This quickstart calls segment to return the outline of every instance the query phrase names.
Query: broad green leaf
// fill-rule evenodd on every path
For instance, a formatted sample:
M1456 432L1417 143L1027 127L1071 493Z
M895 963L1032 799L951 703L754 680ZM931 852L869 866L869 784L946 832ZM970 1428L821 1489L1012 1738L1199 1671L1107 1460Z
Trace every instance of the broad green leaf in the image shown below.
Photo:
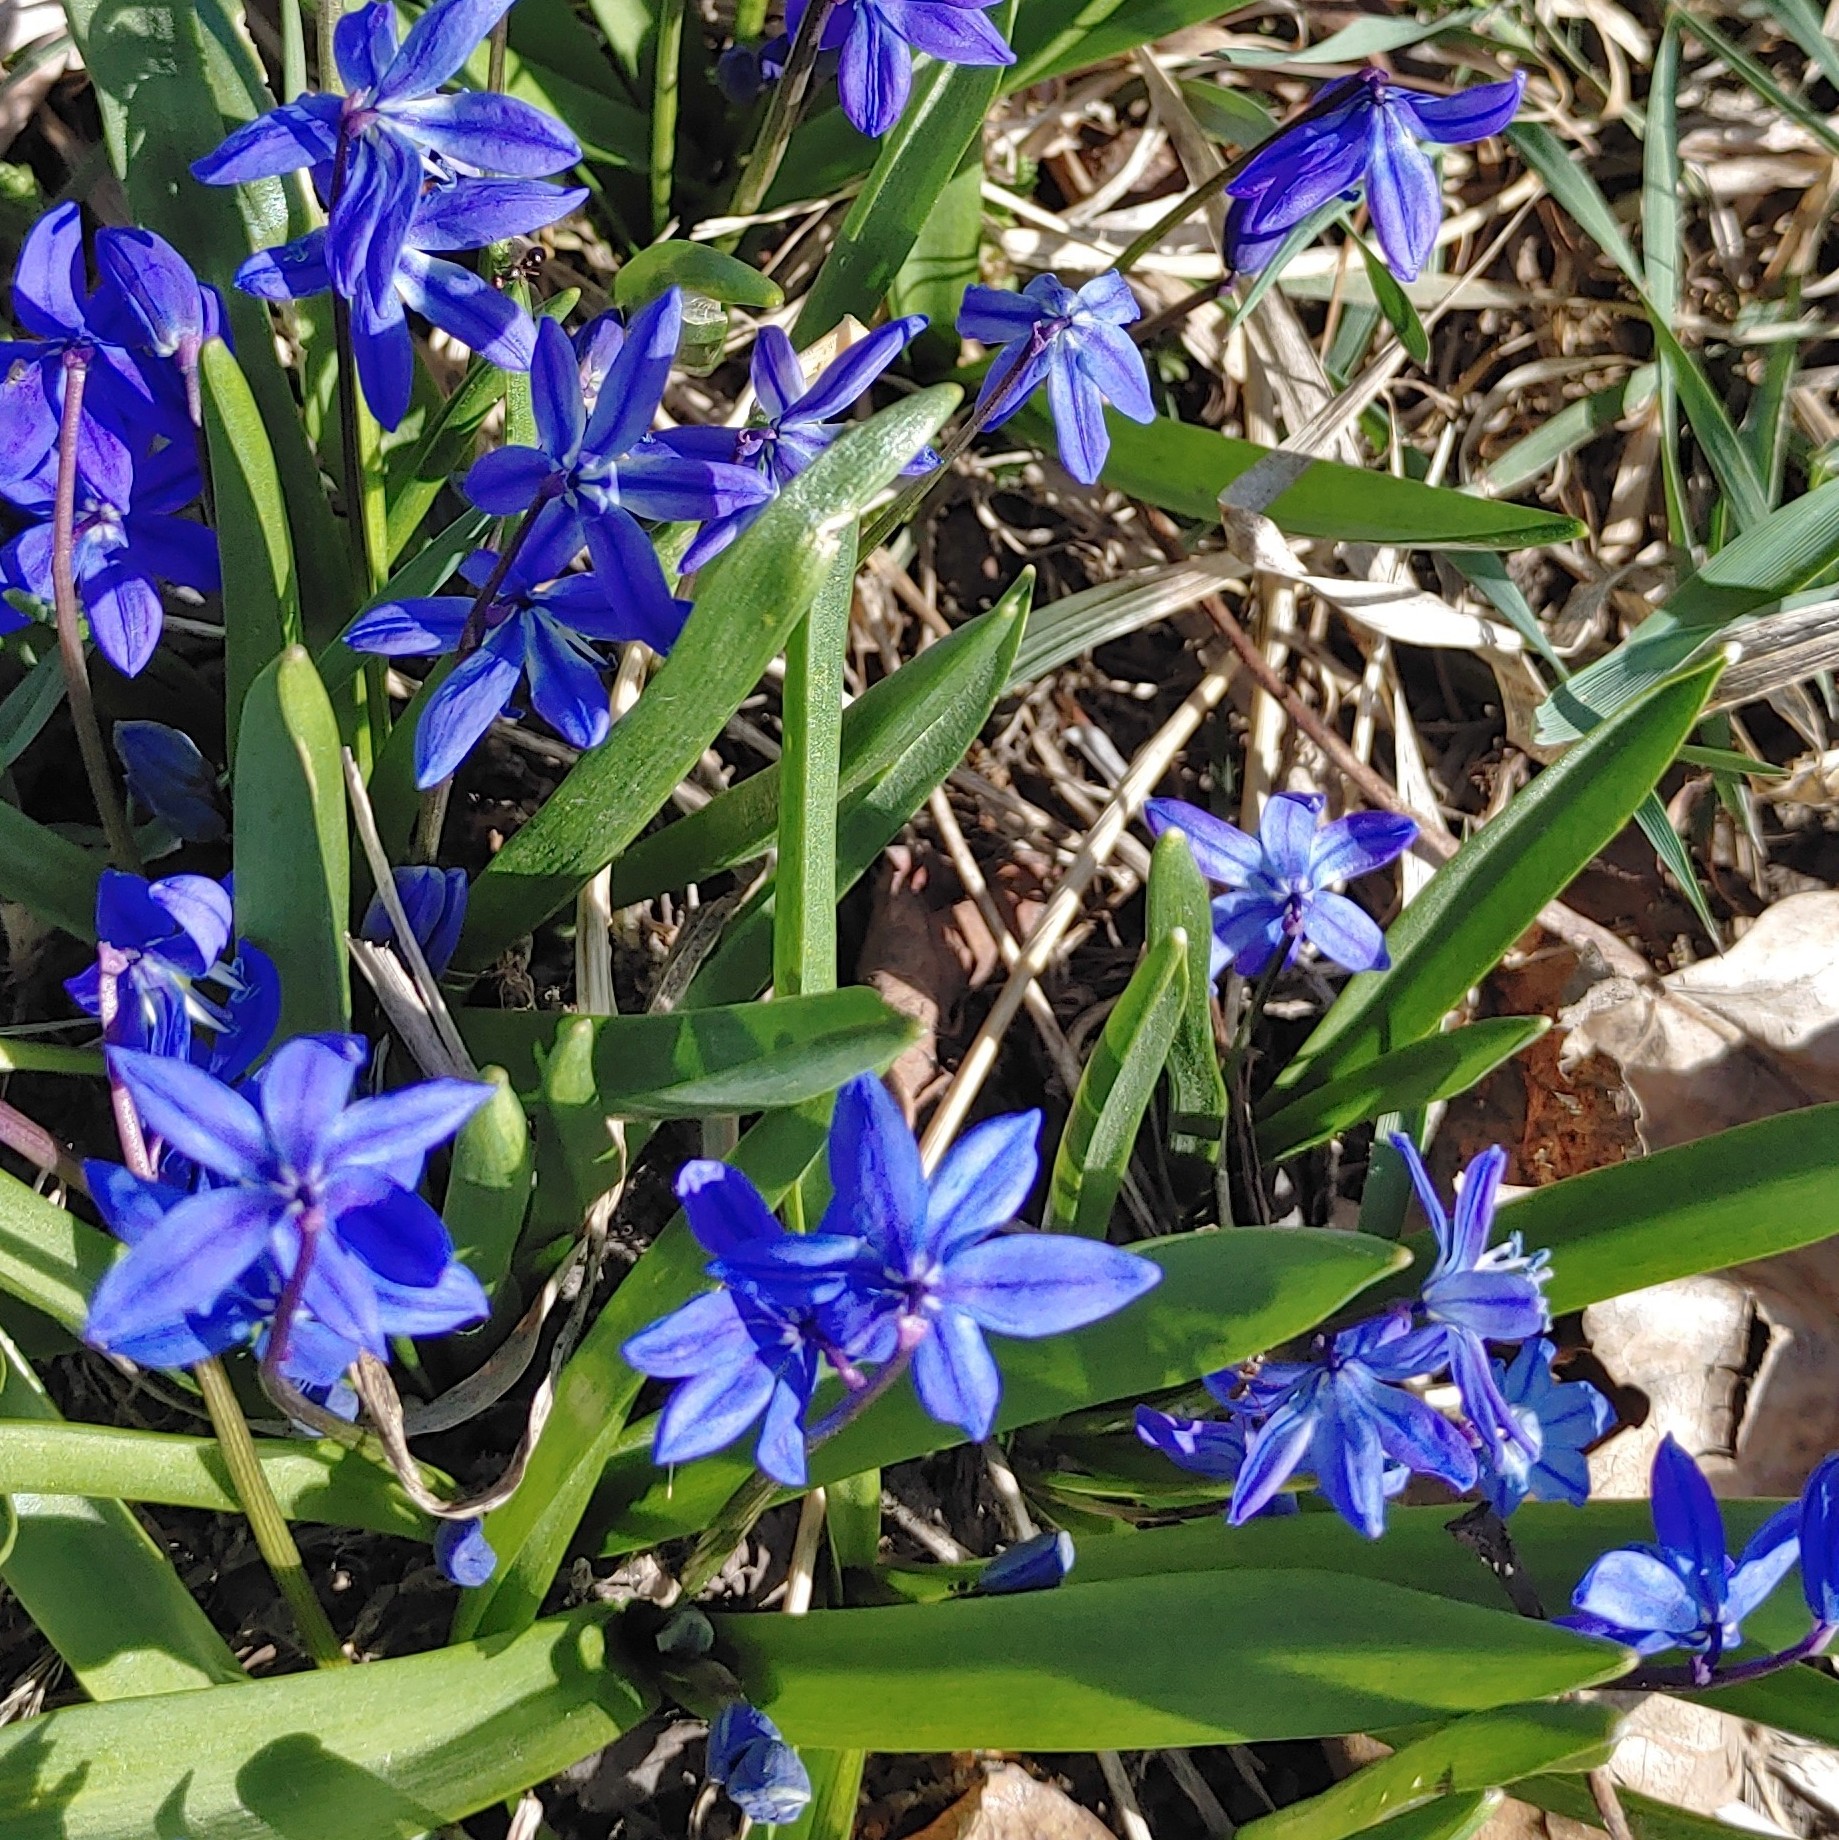
M772 1829L779 1840L853 1840L866 1755L862 1750L826 1751L807 1748L800 1755L812 1783L812 1800L796 1821Z
M23 814L18 808L0 797L0 897L21 904L41 920L79 939L94 940L96 892L105 859Z
M915 76L912 95L895 128L883 138L877 158L802 306L794 338L800 347L815 342L847 315L871 320L917 242L937 202L971 149L981 150L984 122L1002 85L1003 67L931 61ZM1015 14L1015 0L998 0L986 17L1005 34Z
M964 747L982 725L1004 685L1032 594L1033 570L1026 570L996 605L875 684L843 712L838 800L847 806L883 780L898 759L933 732L970 729ZM615 906L629 905L760 857L771 847L778 819L780 772L777 762L712 799L708 805L634 844L614 865L612 897Z
M835 1748L1079 1750L1266 1741L1381 1727L1555 1693L1613 1678L1626 1664L1625 1652L1548 1626L1375 1583L1355 1592L1326 1573L1266 1571L1133 1579L1012 1597L974 1598L944 1605L717 1618L718 1651L731 1656L749 1696L793 1741Z
M1433 1035L1379 1057L1271 1112L1257 1127L1258 1149L1271 1160L1296 1154L1386 1111L1399 1111L1444 1100L1468 1090L1493 1069L1545 1034L1552 1025L1547 1017L1489 1017L1454 1030Z
M79 1492L108 1501L139 1502L235 1514L241 1508L214 1438L126 1430L46 1419L16 1424L0 1417L0 1469L9 1490L25 1497ZM385 1465L337 1443L262 1439L255 1444L264 1471L286 1518L361 1529L427 1541L431 1536L431 1522L410 1503Z
M192 1840L410 1840L514 1795L607 1744L651 1711L656 1699L618 1673L603 1630L604 1608L544 1623L511 1641L473 1643L409 1657L266 1679L209 1695L175 1694L108 1706L68 1708L0 1729L0 1805L8 1810L8 1840L108 1840L181 1834Z
M232 752L243 702L256 675L287 647L302 640L301 617L285 503L279 475L256 402L237 360L220 340L211 340L200 353L199 377L213 491L213 509L222 569L225 622L225 727Z
M1733 1716L1774 1727L1828 1746L1839 1742L1839 1683L1832 1675L1814 1668L1794 1667L1746 1684L1721 1691L1709 1697L1707 1703Z
M722 1008L686 1009L655 1015L584 1017L556 1013L462 1010L456 1019L474 1057L506 1067L514 1090L526 1097L541 1091L543 1063L564 1026L591 1042L594 1091L600 1113L628 1117L693 1117L775 1110L828 1094L853 1075L886 1067L913 1039L914 1025L867 989L852 988Z
M1213 940L1210 891L1181 832L1171 829L1158 839L1152 858L1147 890L1146 924L1149 941L1158 942L1178 927L1187 931L1188 955L1186 993L1168 1055L1170 1148L1217 1162L1228 1099L1213 1027L1211 957Z
M704 573L694 610L669 659L603 745L582 757L536 816L512 837L474 884L458 963L478 966L553 912L633 841L749 692L826 580L862 511L933 436L957 400L955 389L940 387L919 393L847 432L781 493L746 534Z
M960 343L955 327L966 287L978 280L982 227L983 150L980 137L966 150L955 173L944 185L888 292L889 311L892 316L923 315L930 323L914 345L918 361L948 367L956 362Z
M1472 1840L1496 1814L1505 1798L1500 1788L1443 1796L1406 1813L1391 1818L1370 1831L1374 1840Z
M1622 1722L1618 1710L1604 1704L1532 1704L1506 1706L1467 1715L1363 1768L1326 1791L1248 1823L1239 1830L1251 1840L1335 1840L1380 1827L1392 1817L1454 1798L1465 1798L1542 1770L1588 1770L1606 1763Z
M292 645L256 677L245 702L235 762L235 896L239 935L262 947L284 971L279 1039L295 1033L345 1029L349 1021L349 996L345 937L350 901L346 813L336 717L308 652Z
M477 1276L489 1294L495 1296L507 1270L530 1202L534 1154L524 1108L503 1069L488 1065L480 1070L494 1088L493 1096L465 1125L455 1141L442 1215L454 1243L454 1256Z
M88 1298L115 1258L116 1243L107 1235L44 1199L11 1174L0 1170L0 1289L28 1304L69 1331L79 1331L87 1312Z
M669 239L641 250L621 267L614 278L613 297L616 305L630 314L675 286L705 296L722 304L770 312L783 304L784 296L778 284L748 264L708 244Z
M1091 1237L1104 1237L1133 1151L1138 1132L1187 1004L1189 939L1179 927L1152 943L1108 1017L1083 1073L1052 1168L1044 1226L1052 1230L1068 1230Z
M997 1357L1005 1382L995 1427L1001 1432L1107 1402L1183 1385L1300 1334L1403 1262L1404 1253L1387 1243L1349 1233L1250 1229L1180 1235L1132 1248L1163 1268L1159 1286L1118 1315L1079 1331L1042 1341L998 1342ZM737 1450L662 1474L649 1463L649 1429L635 1426L606 1477L606 1493L596 1508L613 1519L607 1550L630 1550L699 1529L751 1472L751 1462ZM910 1387L903 1386L811 1454L811 1482L817 1484L930 1453L963 1441L962 1431L929 1418ZM820 1388L815 1412L822 1413L835 1388Z
M1397 921L1388 936L1391 969L1354 977L1277 1084L1285 1092L1310 1091L1436 1031L1442 1019L1601 848L1617 834L1688 736L1720 670L1721 661L1664 685L1596 729L1542 773L1497 817L1468 839Z
M679 1212L623 1280L591 1326L561 1375L552 1412L519 1491L486 1519L485 1530L500 1562L490 1585L464 1594L455 1621L455 1639L524 1629L535 1616L569 1548L588 1502L622 1433L644 1380L621 1359L620 1348L637 1331L680 1306L704 1286L707 1257ZM776 1206L825 1146L830 1107L825 1101L769 1115L744 1135L728 1162L747 1175L771 1206Z
M594 1023L584 1015L560 1015L551 1042L528 1056L537 1067L537 1083L533 1091L536 1132L536 1192L532 1230L566 1231L572 1236L595 1201L619 1184L625 1169L625 1152L639 1147L630 1132L622 1145L612 1134L613 1115L597 1091ZM517 1067L525 1065L521 1047Z
M1 1469L11 1503L15 1531L0 1577L92 1699L113 1700L182 1693L245 1679L235 1657L182 1584L167 1557L121 1501L85 1499L93 1483L80 1494L35 1490ZM0 1333L0 1435L61 1428L59 1415L24 1358L5 1335ZM10 1828L19 1803L0 1790Z

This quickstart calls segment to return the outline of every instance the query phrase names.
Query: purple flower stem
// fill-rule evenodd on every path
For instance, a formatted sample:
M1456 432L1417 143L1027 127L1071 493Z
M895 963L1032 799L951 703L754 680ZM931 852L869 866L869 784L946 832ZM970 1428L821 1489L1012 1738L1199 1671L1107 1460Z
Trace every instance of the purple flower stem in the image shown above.
M264 1382L279 1373L289 1351L292 1328L311 1269L324 1221L318 1209L309 1209L300 1221L300 1252L285 1283L270 1326L267 1346L261 1363Z
M730 216L749 217L759 209L776 175L804 107L824 31L836 0L811 0L790 48L782 76L774 90L757 139L730 201Z
M0 1100L0 1143L46 1174L52 1176L66 1188L79 1193L86 1192L82 1170L63 1146L48 1130L7 1102Z
M1722 1668L1697 1656L1685 1667L1657 1667L1637 1670L1615 1683L1617 1690L1674 1692L1712 1690L1754 1681L1823 1654L1839 1631L1839 1624L1816 1623L1801 1640L1780 1651Z
M141 871L141 859L113 781L93 699L80 627L81 609L75 579L75 501L78 467L77 452L89 356L80 344L72 344L64 354L64 399L59 432L57 480L54 499L52 568L53 594L61 663L83 765L115 866L132 874Z
M469 609L455 652L456 663L462 661L478 649L485 636L488 610L515 562L535 522L534 512L548 494L539 494L538 499L520 520L508 541L504 542L496 562Z
M108 1075L111 1106L124 1163L135 1176L150 1182L157 1179L157 1168L145 1140L145 1134L131 1095L111 1065ZM119 1010L119 979L128 966L125 957L117 948L103 941L98 947L98 1012L105 1044L114 1037Z
M899 1320L895 1353L867 1379L857 1373L852 1387L845 1376L846 1396L806 1435L806 1452L814 1450L858 1418L882 1397L905 1375L914 1353L925 1337L928 1326L922 1318L903 1315Z

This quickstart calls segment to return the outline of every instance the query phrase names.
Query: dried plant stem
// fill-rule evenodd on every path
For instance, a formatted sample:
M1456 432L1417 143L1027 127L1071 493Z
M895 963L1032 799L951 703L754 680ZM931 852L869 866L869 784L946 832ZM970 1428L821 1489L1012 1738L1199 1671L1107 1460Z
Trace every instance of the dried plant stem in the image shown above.
M731 200L730 216L749 217L763 204L803 110L823 34L836 0L812 0L792 42L782 76L774 90L758 136Z
M1633 1840L1632 1831L1620 1803L1615 1783L1606 1767L1586 1772L1586 1780L1606 1831L1612 1840Z
M52 565L53 595L61 664L83 766L116 867L137 874L143 865L114 783L91 690L81 629L81 609L75 582L75 504L81 417L89 359L82 346L72 346L64 355L64 397L59 430L57 479L54 499Z

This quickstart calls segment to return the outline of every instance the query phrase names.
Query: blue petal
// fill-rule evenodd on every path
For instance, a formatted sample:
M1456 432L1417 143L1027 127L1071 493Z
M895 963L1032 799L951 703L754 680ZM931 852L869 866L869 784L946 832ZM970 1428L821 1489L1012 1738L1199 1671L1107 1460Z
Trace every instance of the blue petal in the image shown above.
M756 1344L741 1318L732 1295L723 1289L702 1294L626 1340L620 1356L637 1371L655 1378L681 1379L699 1372L711 1364L750 1358Z
M1315 1437L1320 1415L1314 1398L1286 1400L1249 1438L1244 1462L1237 1478L1228 1514L1228 1522L1236 1527L1260 1513L1303 1461Z
M305 1036L284 1043L266 1063L261 1080L261 1103L270 1141L283 1162L302 1175L322 1168L333 1132L348 1101L361 1058L361 1047L350 1036L327 1039Z
M136 677L150 661L163 628L163 607L154 581L125 563L78 569L84 604L98 648L124 676Z
M537 713L573 746L585 750L598 746L606 737L611 724L608 696L598 660L586 657L560 625L539 610L525 622L526 665L531 701Z
M1015 63L1015 53L978 5L963 5L954 0L875 0L875 9L890 28L918 50L940 61L971 66L1005 66Z
M426 1287L397 1286L380 1277L375 1282L381 1324L386 1335L418 1337L441 1334L485 1320L490 1315L490 1301L476 1276L457 1260L448 1265L434 1285Z
M1384 1455L1378 1420L1366 1409L1368 1400L1347 1397L1341 1389L1325 1393L1324 1409L1311 1444L1310 1461L1320 1491L1341 1516L1370 1540L1383 1535L1385 1518Z
M1497 83L1475 86L1444 98L1389 87L1387 105L1409 111L1421 138L1442 144L1459 144L1475 141L1500 132L1512 121L1524 93L1525 74L1517 71L1510 79Z
M1152 835L1159 838L1170 828L1179 831L1188 842L1190 852L1203 876L1212 883L1232 887L1241 886L1262 871L1264 860L1263 844L1235 826L1188 802L1172 799L1150 799L1145 806L1145 822Z
M479 1588L489 1582L496 1570L497 1558L484 1533L482 1519L470 1518L462 1521L442 1520L438 1525L434 1545L436 1561L448 1581L463 1588Z
M1268 798L1260 822L1260 839L1269 876L1282 887L1306 888L1319 815L1325 802L1320 794L1277 793Z
M199 875L177 875L154 882L147 889L148 900L168 917L172 927L183 937L163 946L160 955L192 975L201 975L217 962L228 944L232 926L231 898L219 882Z
M618 468L620 505L631 513L662 522L701 520L764 503L776 489L755 467L706 461L678 454L660 444L650 443L621 460Z
M514 445L499 448L475 461L461 487L467 498L478 508L496 516L512 516L526 511L556 471L556 464L548 453L533 447Z
M261 1118L248 1101L208 1074L187 1064L134 1050L112 1049L106 1051L110 1070L125 1085L147 1129L186 1158L235 1182L261 1182L265 1177L271 1154Z
M1076 295L1079 310L1105 326L1120 328L1139 321L1142 310L1127 281L1116 269L1103 273L1082 285Z
M760 405L771 422L777 423L806 392L806 380L799 359L788 335L779 327L767 325L759 328L750 367L750 379Z
M1088 486L1097 483L1109 452L1110 438L1104 419L1103 400L1097 387L1077 364L1065 344L1057 347L1047 375L1049 400L1060 458L1070 475Z
M1246 1456L1246 1431L1242 1422L1177 1418L1140 1404L1135 1413L1135 1430L1140 1440L1161 1452L1181 1468L1219 1481L1233 1481L1239 1474Z
M689 606L672 598L661 563L651 542L629 514L617 507L587 526L588 545L595 569L590 577L571 577L544 592L540 603L544 611L586 638L609 642L642 641L661 654L668 654L683 630Z
M523 371L529 369L535 351L536 331L528 314L511 295L459 265L405 250L398 267L397 286L404 303L477 355L502 370Z
M1653 1524L1661 1547L1679 1559L1700 1583L1706 1605L1722 1604L1726 1587L1726 1536L1720 1508L1699 1466L1669 1433L1654 1453L1650 1489Z
M845 116L860 132L874 139L886 134L899 120L911 91L911 55L906 43L885 24L878 7L857 6L843 47L838 73L838 91Z
M1076 1549L1071 1535L1062 1530L1043 1532L1017 1542L987 1564L977 1579L976 1590L981 1595L1009 1594L1057 1587L1064 1581L1076 1564Z
M557 321L546 317L536 331L536 352L531 367L532 406L541 449L559 465L571 464L579 449L587 424L578 360L571 340Z
M1211 904L1214 937L1221 951L1231 959L1234 970L1242 976L1257 976L1265 970L1273 954L1285 945L1285 906L1262 893L1240 892L1217 897Z
M1161 1267L1128 1251L1078 1236L1040 1232L1003 1235L969 1247L951 1259L938 1285L938 1294L976 1319L986 1329L1016 1338L1037 1339L1082 1327L1116 1313L1152 1289L1161 1280Z
M520 178L542 177L573 166L583 158L580 144L557 119L525 102L490 92L465 90L395 104L387 112L391 124L447 160Z
M1434 1476L1458 1492L1470 1488L1476 1477L1475 1455L1460 1431L1436 1410L1411 1392L1370 1380L1357 1369L1343 1370L1333 1387L1337 1401L1357 1402L1358 1413L1372 1423L1385 1455L1416 1473Z
M1409 135L1407 125L1396 110L1381 110L1375 148L1368 175L1367 196L1376 235L1389 266L1402 281L1416 279L1433 251L1441 210L1441 197L1434 168Z
M1156 413L1142 353L1128 335L1108 325L1098 324L1080 330L1076 345L1068 341L1078 370L1121 414L1143 425L1154 421Z
M1013 1221L1031 1192L1039 1172L1039 1140L1043 1116L1036 1110L986 1120L957 1140L929 1184L926 1238L938 1258L950 1259L961 1250Z
M975 283L966 288L956 323L957 329L962 335L988 345L1004 345L1017 340L1027 340L1042 317L1042 310L1038 303L1022 293Z
M329 1331L384 1360L390 1353L382 1325L379 1298L371 1269L342 1245L335 1234L320 1233L302 1294L303 1304Z
M1431 1320L1460 1327L1486 1341L1515 1342L1542 1331L1550 1322L1538 1281L1519 1271L1458 1271L1425 1286L1424 1298Z
M340 1115L326 1139L327 1160L340 1166L395 1170L412 1167L418 1171L426 1153L450 1140L491 1096L492 1088L483 1082L443 1078L423 1081L382 1096L359 1100Z
M423 193L412 223L409 242L413 249L432 252L466 250L515 236L526 236L574 212L589 196L585 187L564 187L535 180L464 178Z
M407 414L413 396L414 354L411 335L399 301L391 298L392 311L378 316L361 307L351 315L354 357L365 402L383 428L393 433Z
M192 176L207 184L234 185L332 162L336 158L341 100L331 94L309 94L281 107L271 109L231 133L215 150L192 164Z
M394 10L387 0L372 0L340 18L334 30L334 53L339 75L348 90L372 89L380 81L396 53Z
M403 1287L426 1288L438 1282L452 1259L453 1244L438 1214L419 1196L371 1170L342 1174L329 1186L328 1206L339 1241L378 1276Z
M382 103L429 94L454 77L511 4L511 0L438 0L415 23L376 86L373 100Z
M1701 1626L1702 1612L1694 1594L1676 1571L1656 1554L1633 1547L1616 1549L1593 1563L1573 1594L1573 1608L1616 1628L1638 1635L1659 1635L1676 1639L1690 1635Z
M1381 812L1358 812L1320 828L1313 840L1308 872L1310 885L1319 888L1375 871L1399 857L1415 839L1418 827L1412 818Z
M421 187L420 159L409 143L387 131L371 131L355 139L350 146L345 185L330 214L327 240L328 266L335 289L349 301L362 303L380 317L394 297L394 277Z
M990 1434L1001 1395L1001 1374L977 1324L966 1312L947 1307L933 1320L911 1361L914 1384L922 1404L935 1421L959 1426L972 1441L980 1441Z
M451 775L487 732L493 721L508 705L522 670L521 623L513 619L488 638L479 650L460 663L431 695L416 732L416 785L425 791Z
M803 1419L816 1378L816 1356L807 1349L781 1365L762 1422L755 1448L755 1461L764 1473L787 1487L802 1487L807 1479L807 1442Z
M604 462L627 454L649 430L658 410L674 361L681 333L682 295L674 286L633 318L621 348L603 384L585 435L585 448Z
M797 421L820 424L836 418L855 403L889 367L928 324L925 315L912 315L888 322L851 347L826 368L796 406Z
M1839 1623L1839 1456L1828 1456L1816 1467L1802 1492L1798 1536L1804 1594L1814 1618L1821 1623Z
M80 207L69 202L52 207L33 225L21 246L13 279L13 314L23 329L41 339L63 339L82 332L86 324L85 303L88 292L84 274Z
M456 649L472 604L471 597L442 596L381 603L365 611L346 633L346 643L352 650L384 656L414 656L444 653Z
M692 1159L679 1171L675 1191L698 1241L714 1258L722 1259L777 1244L786 1234L751 1180L740 1171L713 1159Z
M151 231L134 228L104 228L95 238L98 273L116 290L138 330L138 337L160 355L171 356L186 339L199 340L204 332L204 302L197 278L172 245Z
M778 1385L773 1370L759 1359L750 1337L745 1352L734 1359L710 1363L684 1380L673 1390L662 1412L654 1438L653 1461L661 1466L692 1461L723 1449L743 1435L765 1411Z
M916 1140L893 1098L875 1076L864 1074L849 1080L839 1091L829 1141L829 1163L834 1195L824 1219L824 1232L864 1237L890 1266L905 1273L932 1251L927 1226L927 1190Z
M1454 1260L1459 1266L1472 1267L1482 1259L1491 1236L1499 1187L1507 1165L1507 1152L1499 1146L1491 1146L1473 1159L1467 1167L1454 1210L1452 1246ZM1494 1337L1503 1340L1522 1340L1531 1330Z
M1324 958L1352 972L1369 972L1386 968L1390 962L1382 930L1363 909L1343 895L1320 890L1306 898L1302 907L1302 933Z

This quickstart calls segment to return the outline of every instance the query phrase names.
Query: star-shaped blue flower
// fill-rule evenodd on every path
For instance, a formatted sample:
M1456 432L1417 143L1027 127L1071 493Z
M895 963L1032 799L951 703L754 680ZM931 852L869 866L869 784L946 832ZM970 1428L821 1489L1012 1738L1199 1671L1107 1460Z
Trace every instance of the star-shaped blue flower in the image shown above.
M991 360L977 405L983 428L997 428L1010 420L1045 380L1062 462L1072 476L1088 486L1099 480L1111 443L1104 419L1105 402L1139 424L1154 420L1155 411L1142 352L1122 329L1140 318L1140 309L1124 278L1112 270L1084 284L1075 294L1053 275L1037 276L1019 293L975 284L967 288L957 324L960 334L1000 348Z
M840 0L826 23L820 49L839 52L838 91L845 116L863 134L877 138L890 131L904 112L912 86L912 53L916 50L940 62L971 66L1006 66L1015 63L1015 54L985 13L997 0ZM795 35L808 8L809 0L787 0L786 30Z
M1353 972L1383 969L1390 963L1380 928L1357 904L1333 891L1332 884L1385 867L1411 845L1418 829L1411 819L1387 813L1357 813L1318 828L1325 801L1319 794L1281 793L1267 800L1257 839L1190 803L1167 799L1149 800L1144 821L1156 837L1173 828L1184 836L1204 877L1233 891L1213 901L1215 975L1229 962L1242 976L1257 976L1280 950L1288 964L1306 939L1325 957Z
M1518 1430L1518 1437L1504 1439L1497 1458L1481 1457L1479 1480L1481 1496L1505 1519L1525 1500L1563 1501L1579 1507L1589 1498L1589 1478L1586 1452L1616 1423L1615 1411L1603 1394L1586 1381L1559 1382L1552 1371L1554 1344L1542 1336L1523 1344L1510 1366L1493 1362L1494 1383Z
M1251 273L1263 267L1295 226L1340 194L1352 195L1364 180L1375 232L1389 267L1403 280L1415 279L1431 256L1441 215L1441 195L1435 168L1417 143L1462 144L1500 132L1513 119L1524 91L1524 75L1440 97L1404 88L1371 68L1328 87L1304 115L1263 144L1230 183L1225 256L1230 269Z

